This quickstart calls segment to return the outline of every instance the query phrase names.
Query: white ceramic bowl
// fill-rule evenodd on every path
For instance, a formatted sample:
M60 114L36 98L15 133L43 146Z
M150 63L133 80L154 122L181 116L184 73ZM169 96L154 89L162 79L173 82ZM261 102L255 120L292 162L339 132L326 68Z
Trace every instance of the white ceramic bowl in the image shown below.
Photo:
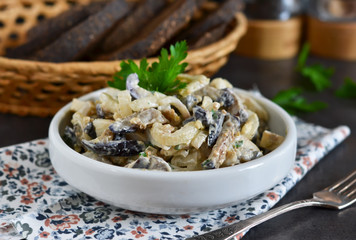
M262 157L249 162L234 166L220 169L185 172L174 172L146 171L115 166L93 160L78 153L66 145L61 136L65 126L70 120L70 104L66 105L54 116L49 129L49 148L50 158L55 169L59 175L73 187L104 202L120 207L131 210L151 213L170 214L181 214L204 211L229 206L250 198L271 188L287 175L290 170L295 159L297 135L294 122L291 118L282 108L265 98L252 96L263 105L270 115L269 125L271 130L285 136L285 140L278 148ZM85 100L98 98L103 89L83 96L81 99Z

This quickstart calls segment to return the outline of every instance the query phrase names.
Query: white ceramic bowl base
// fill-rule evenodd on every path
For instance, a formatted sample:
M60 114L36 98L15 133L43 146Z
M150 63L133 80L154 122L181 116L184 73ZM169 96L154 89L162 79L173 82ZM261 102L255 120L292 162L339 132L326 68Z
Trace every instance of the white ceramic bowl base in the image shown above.
M252 96L265 107L270 116L269 125L272 131L285 136L285 140L277 149L262 157L252 161L231 167L211 170L184 172L167 172L133 169L110 165L86 157L75 151L66 145L61 137L64 128L70 121L70 104L65 105L54 117L49 127L49 153L53 166L59 175L73 187L104 202L126 209L150 213L167 214L182 214L205 211L230 206L259 194L271 188L287 175L291 168L295 159L296 151L297 134L294 122L284 110L272 102L264 98ZM98 98L103 89L86 95L80 99L86 100Z

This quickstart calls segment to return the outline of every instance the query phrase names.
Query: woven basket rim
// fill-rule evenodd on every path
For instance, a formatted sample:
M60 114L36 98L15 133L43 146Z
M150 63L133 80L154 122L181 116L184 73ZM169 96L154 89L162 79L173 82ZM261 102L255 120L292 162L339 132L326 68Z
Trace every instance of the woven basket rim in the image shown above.
M86 73L90 72L93 74L97 73L106 74L111 74L115 70L119 70L119 63L124 60L102 61L84 61L70 62L58 63L37 61L18 59L11 59L6 57L0 56L0 63L2 67L8 70L21 71L43 71L57 73L63 73L66 69L70 69L70 72L81 73ZM188 62L192 59L199 58L210 53L215 53L219 49L227 48L226 44L236 41L244 35L247 29L247 19L243 13L239 12L235 16L237 23L235 27L223 38L213 43L198 49L190 50L188 51L188 55L185 61ZM157 57L147 58L147 62L152 62L157 60ZM132 61L138 62L141 60L135 59ZM236 47L230 44L232 48ZM233 51L233 48L228 50Z
M12 59L0 56L0 90L3 94L0 100L0 112L7 113L11 113L23 116L28 115L41 116L39 117L52 116L62 106L68 97L77 97L102 87L112 75L120 69L120 63L125 60L105 61L81 62L72 62L58 63L16 59ZM203 74L210 76L228 61L229 56L235 49L240 39L247 30L247 20L244 14L240 12L235 15L235 24L231 30L221 39L204 47L188 51L188 55L185 61L189 63L186 72L193 74ZM157 57L147 58L148 63L157 62ZM135 61L137 64L140 60L136 59Z

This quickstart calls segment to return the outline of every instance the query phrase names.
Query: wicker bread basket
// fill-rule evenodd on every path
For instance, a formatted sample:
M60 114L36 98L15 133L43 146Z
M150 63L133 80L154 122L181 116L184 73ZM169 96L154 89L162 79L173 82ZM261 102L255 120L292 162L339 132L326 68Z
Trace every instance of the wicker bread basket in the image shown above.
M112 75L119 70L120 61L98 62L81 62L53 63L11 59L0 56L0 112L20 115L51 116L61 107L76 97L106 86L108 80L112 80ZM53 17L66 10L73 4L86 4L91 0L1 0L0 5L0 55L2 55L7 47L18 45L26 41L26 32L37 23L40 18L48 18ZM189 51L186 60L189 64L187 68L187 73L198 74L204 74L209 76L218 71L221 66L225 64L230 53L234 51L240 38L246 32L247 21L243 14L238 13L236 17L236 24L224 38L214 43L199 49ZM157 60L154 58L148 58L149 63Z

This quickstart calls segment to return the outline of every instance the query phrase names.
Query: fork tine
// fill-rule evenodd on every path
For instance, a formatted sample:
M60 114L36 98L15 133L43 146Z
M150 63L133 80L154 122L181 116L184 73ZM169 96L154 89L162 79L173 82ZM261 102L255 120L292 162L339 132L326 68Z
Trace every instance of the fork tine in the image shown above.
M356 187L355 189L348 193L347 194L346 196L350 198L356 198Z
M356 177L355 179L342 188L339 192L340 193L342 193L349 189L352 185L356 183ZM351 188L350 192L352 190Z
M346 184L348 185L344 186L348 181L356 176L356 170L346 177L347 178L342 179L335 184L327 188L326 190L331 191L341 187L343 188L338 192L342 192L348 189L351 185L355 183L356 179L356 178L351 181L353 182Z

